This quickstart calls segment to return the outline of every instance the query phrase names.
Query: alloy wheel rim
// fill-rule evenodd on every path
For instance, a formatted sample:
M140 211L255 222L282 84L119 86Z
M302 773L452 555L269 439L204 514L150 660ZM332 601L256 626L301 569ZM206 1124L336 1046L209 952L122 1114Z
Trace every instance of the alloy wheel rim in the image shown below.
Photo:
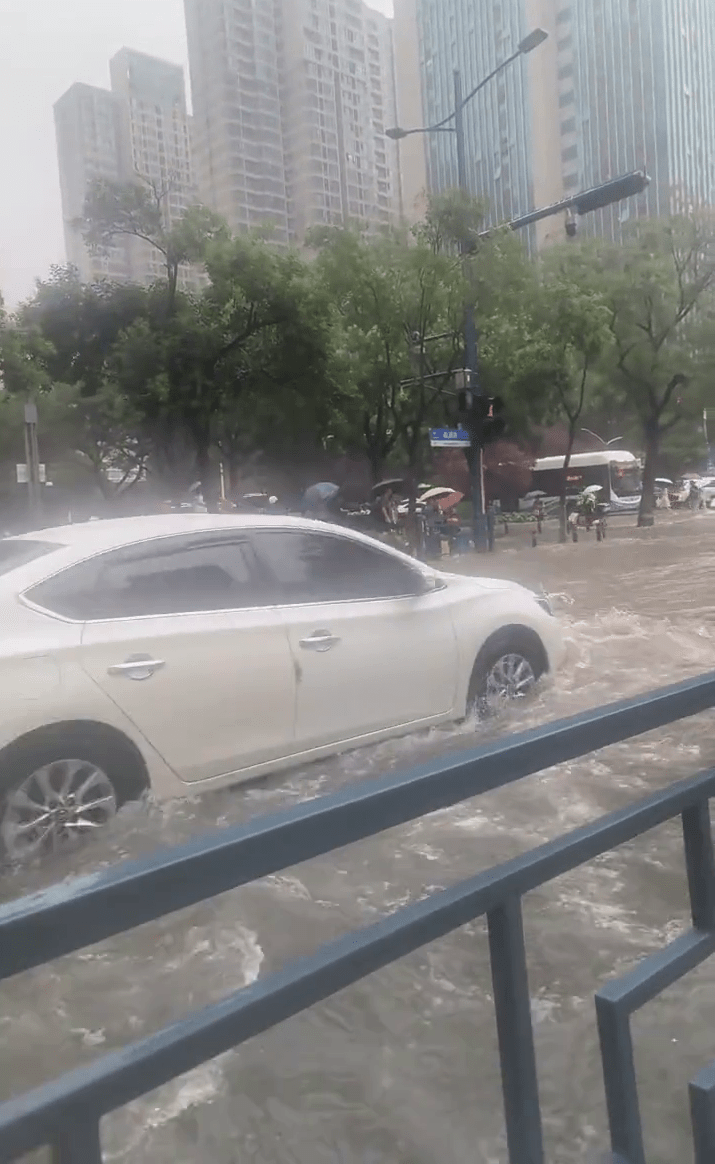
M83 838L107 824L117 812L116 792L108 776L97 765L78 759L64 759L52 762L37 769L6 797L0 832L6 855L13 861L24 861L78 844Z
M523 655L511 653L503 656L494 663L487 677L485 696L487 704L496 704L526 697L536 683L536 675L530 662Z

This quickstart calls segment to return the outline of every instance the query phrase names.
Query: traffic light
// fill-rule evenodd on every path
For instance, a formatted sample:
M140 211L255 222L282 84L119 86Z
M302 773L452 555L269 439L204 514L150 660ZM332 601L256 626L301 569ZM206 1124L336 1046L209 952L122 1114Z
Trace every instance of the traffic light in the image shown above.
M504 410L504 401L499 397L487 398L489 406L485 417L482 422L482 438L484 445L498 440L504 434L506 427L506 419L503 414Z
M503 434L506 428L506 420L503 415L504 409L504 401L499 397L475 396L472 400L471 414L478 432L480 443L484 445L498 440Z
M577 196L571 205L579 216L584 215L643 192L649 184L650 179L644 171L635 171L588 190Z

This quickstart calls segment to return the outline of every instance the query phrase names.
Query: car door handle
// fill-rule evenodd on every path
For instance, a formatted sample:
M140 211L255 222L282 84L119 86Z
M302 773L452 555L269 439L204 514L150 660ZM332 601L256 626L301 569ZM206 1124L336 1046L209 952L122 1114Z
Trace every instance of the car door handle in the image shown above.
M318 652L325 652L330 650L340 642L340 638L325 630L317 630L307 637L299 640L300 647L305 650L310 650Z
M142 680L150 678L155 672L165 666L165 661L145 656L132 657L121 663L113 665L108 668L108 674L122 676L135 680Z

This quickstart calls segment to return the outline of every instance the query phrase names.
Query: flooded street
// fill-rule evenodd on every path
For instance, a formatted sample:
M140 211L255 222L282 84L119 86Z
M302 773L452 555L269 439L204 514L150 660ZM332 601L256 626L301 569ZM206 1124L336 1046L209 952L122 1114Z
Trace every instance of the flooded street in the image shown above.
M6 982L0 992L4 1097L150 1032L416 897L448 885L715 763L715 722L709 713L555 769L206 903ZM472 924L102 1121L106 1159L145 1164L329 1164L502 1164L506 1157L486 927ZM613 521L605 544L583 535L580 544L530 546L526 530L501 542L482 572L544 585L568 631L568 663L533 702L498 725L502 733L538 724L713 669L715 514L669 515L653 530L635 531L633 519ZM525 899L525 920L547 1159L556 1164L597 1161L608 1145L593 1000L598 985L673 938L689 920L680 830L675 823L553 882ZM7 877L1 887L5 899L204 833L475 742L474 724L353 753L253 787L167 805L132 806L81 855ZM691 1158L686 1082L715 1055L715 965L705 965L634 1017L634 1035L649 1163L666 1164Z

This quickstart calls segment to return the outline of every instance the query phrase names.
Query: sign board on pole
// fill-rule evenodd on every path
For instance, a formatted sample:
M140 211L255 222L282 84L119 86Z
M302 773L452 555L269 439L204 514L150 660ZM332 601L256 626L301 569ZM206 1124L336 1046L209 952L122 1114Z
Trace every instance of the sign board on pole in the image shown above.
M16 466L16 479L18 484L27 484L29 481L29 472L27 463L18 463ZM46 483L46 465L41 463L38 467L39 473L39 479L40 483Z
M444 448L469 448L471 444L469 433L463 429L452 429L440 428L440 429L430 429L430 443L431 447Z

